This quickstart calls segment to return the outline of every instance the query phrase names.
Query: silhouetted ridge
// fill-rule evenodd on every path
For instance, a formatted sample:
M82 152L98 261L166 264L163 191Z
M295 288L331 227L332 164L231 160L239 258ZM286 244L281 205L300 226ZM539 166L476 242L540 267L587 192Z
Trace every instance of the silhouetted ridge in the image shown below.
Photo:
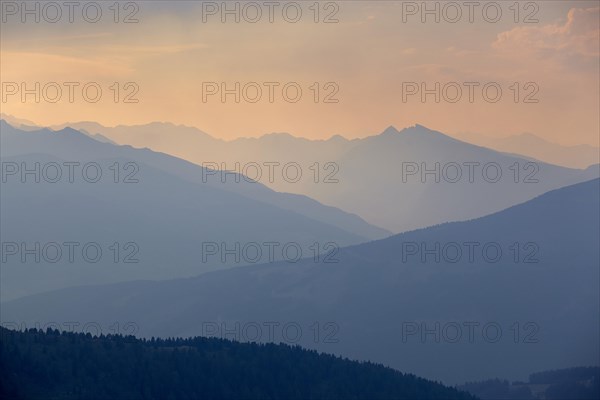
M14 399L22 398L51 399L188 399L197 398L222 399L476 399L471 395L443 385L371 363L361 363L302 349L298 346L246 344L211 338L139 340L131 336L112 335L96 337L80 333L61 333L55 330L18 332L0 328L0 397Z

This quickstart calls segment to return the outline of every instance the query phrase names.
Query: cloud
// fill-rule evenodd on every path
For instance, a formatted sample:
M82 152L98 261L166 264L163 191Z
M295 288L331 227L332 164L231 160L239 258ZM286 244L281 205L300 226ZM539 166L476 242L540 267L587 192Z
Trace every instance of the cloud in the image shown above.
M504 52L527 53L543 58L552 57L599 57L600 35L599 19L600 15L600 8L572 8L568 13L566 22L562 24L553 24L531 27L519 27L500 33L492 46L496 49Z
M92 81L103 78L110 79L117 77L129 76L136 71L127 64L111 58L103 57L77 57L37 52L9 52L3 51L1 64L4 80L27 80L40 81L44 80L51 81L63 80L70 81L86 79Z
M175 54L195 50L208 48L209 46L203 43L193 43L191 44L178 44L156 45L149 45L139 46L135 45L119 46L110 46L107 51L113 50L112 51L129 53L131 52L160 55L165 54Z

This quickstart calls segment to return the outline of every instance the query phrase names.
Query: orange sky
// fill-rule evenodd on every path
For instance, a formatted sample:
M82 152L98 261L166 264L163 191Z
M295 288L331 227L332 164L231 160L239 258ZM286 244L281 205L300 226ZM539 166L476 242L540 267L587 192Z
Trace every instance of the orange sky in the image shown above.
M20 13L2 3L0 67L2 86L2 112L48 125L72 121L90 120L111 125L167 121L195 126L215 136L228 139L283 131L310 138L326 138L336 133L355 138L376 133L391 125L402 127L418 123L452 134L463 132L500 136L529 132L558 143L598 145L600 96L599 33L598 1L561 1L521 2L518 15L509 6L514 2L501 2L502 15L497 22L485 21L494 17L493 9L484 15L481 7L475 9L470 23L467 8L461 8L462 17L452 24L457 10L440 3L440 23L430 14L422 24L420 10L408 8L411 2L367 1L321 2L318 17L312 2L299 2L303 17L291 24L296 9L283 2L273 12L274 23L269 22L268 8L258 1L263 16L256 24L243 20L255 18L255 10L240 2L240 23L230 14L224 24L209 2L142 2L134 6L123 3L115 24L111 2L102 3L102 16L96 24L84 21L81 10L74 10L72 24L64 8L58 23L46 22L56 16L54 9L40 10L40 23L34 22L31 14L23 24ZM205 90L218 88L223 81L231 89L240 81L239 104L231 93L223 104L219 93L209 96ZM433 88L440 83L440 103L430 93L423 104L420 93L403 98L403 91L422 87ZM40 103L35 103L35 94L27 94L23 103L21 83L35 92L35 82L39 82ZM496 103L484 99L484 84L490 97L501 87L503 97ZM286 101L282 88L286 85L290 101L299 86L303 96L296 102ZM131 14L138 23L123 23L122 19ZM100 87L103 95L93 104L96 88ZM263 92L260 100L252 104L258 87ZM463 93L456 103L443 100L456 98L458 87ZM118 103L114 103L115 82L119 83ZM127 93L138 103L123 103ZM57 97L57 86L63 93L55 104L49 101ZM469 102L469 87L473 87L473 102ZM73 102L69 102L69 87L73 89ZM273 102L269 101L269 88L273 89ZM85 84L89 101L81 90ZM326 18L340 22L323 23Z

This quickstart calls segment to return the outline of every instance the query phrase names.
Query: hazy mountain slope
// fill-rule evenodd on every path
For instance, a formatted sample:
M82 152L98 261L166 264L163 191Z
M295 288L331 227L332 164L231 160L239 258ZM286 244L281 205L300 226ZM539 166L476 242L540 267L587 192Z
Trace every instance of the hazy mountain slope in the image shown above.
M593 364L599 351L599 300L600 180L593 180L547 193L533 200L476 220L446 224L344 249L337 254L338 264L307 259L295 264L278 263L210 273L191 279L162 282L132 282L115 285L72 288L25 298L2 304L2 322L31 326L35 323L77 321L83 324L92 320L105 327L115 323L134 322L142 336L188 336L213 334L245 339L244 327L257 324L263 327L259 340L289 341L280 327L296 323L304 334L296 341L302 345L361 359L369 359L426 377L456 383L502 376L511 379L523 379L532 371ZM433 249L438 242L445 249L437 263L434 256L425 254L425 260L409 252L415 245ZM274 337L267 337L265 323L279 323ZM467 243L478 242L470 261ZM497 247L502 251L500 260L493 260ZM456 260L456 245L462 250L462 256ZM314 336L315 322L320 335L317 341ZM421 327L438 332L429 334ZM461 368L456 368L457 360L461 360Z
M74 130L29 132L9 131L4 124L2 131L2 162L4 174L9 166L32 169L37 162L41 168L52 164L62 166L65 162L96 163L103 174L100 182L90 183L81 178L82 167L75 169L73 184L68 181L68 170L64 166L62 179L55 183L41 177L38 184L30 173L23 184L21 174L5 175L1 184L2 274L1 290L3 300L37 292L80 284L115 282L134 279L168 279L193 275L210 270L283 258L282 247L289 243L298 246L305 256L322 249L329 241L341 246L367 241L371 239L322 221L328 220L376 235L382 232L358 218L302 197L276 193L257 184L247 184L255 193L244 197L241 184L227 191L223 185L201 184L202 168L166 155L96 142ZM82 253L86 244L93 244L90 260L95 260L96 248L100 247L99 262L86 261ZM68 242L79 242L75 259L69 258ZM241 249L250 244L258 246L262 254L243 253ZM275 243L277 252L269 253L263 243ZM138 182L123 183L131 172ZM118 183L114 183L114 165L118 165ZM135 162L135 169L125 169L126 164ZM207 242L214 243L215 248L202 247ZM295 259L294 246L288 259ZM237 247L236 255L225 253ZM320 220L305 215L323 216ZM18 249L5 247L9 242ZM52 168L47 174L54 176L55 172Z
M504 152L527 155L528 156L545 162L567 167L583 169L591 165L600 163L600 148L588 145L566 146L547 141L533 134L521 134L502 138L494 138L477 135L468 135L470 142L476 144Z
M87 132L101 134L120 144L126 144L141 148L146 147L171 154L196 163L209 162L226 162L232 170L235 162L243 163L251 161L278 161L285 162L294 161L306 166L312 165L316 161L334 161L347 149L360 141L358 140L348 140L340 136L335 136L327 140L310 140L293 136L286 133L275 133L263 135L259 138L240 138L228 141L215 138L197 128L174 124L157 122L141 125L108 127L92 122L65 123L55 127L61 129L67 127L86 130Z
M41 129L35 123L29 120L25 119L18 118L14 116L3 113L0 113L0 119L4 120L14 127L27 131Z
M377 239L389 236L391 232L367 223L360 217L320 203L306 196L275 192L259 182L254 182L238 174L229 174L224 184L219 178L208 174L206 169L172 156L143 149L134 149L129 146L115 146L105 143L99 144L95 141L89 140L77 131L67 128L54 135L54 131L43 130L19 136L22 131L16 130L4 122L0 121L3 148L0 153L3 157L34 153L49 154L67 160L75 159L81 161L104 158L119 157L141 162L194 183L234 192L240 195L298 213L337 227L367 239Z
M337 135L328 140L308 140L281 133L227 141L218 140L195 128L158 123L139 126L108 128L96 125L78 124L73 125L102 134L119 143L165 151L199 164L208 163L215 168L242 169L255 162L261 166L261 182L278 191L303 194L321 202L360 216L369 222L393 232L400 232L446 222L463 220L483 216L530 199L552 189L598 177L597 173L561 167L533 160L529 157L505 154L457 140L419 125L398 131L391 126L380 134L362 139L347 140ZM303 176L296 181L283 174L283 167L288 163L297 163ZM268 162L278 162L273 179L268 180ZM431 174L422 176L421 171L435 169L437 164L439 181ZM402 175L416 166L418 170L414 174ZM210 182L218 182L220 177L209 177ZM454 181L457 172L456 165L460 168L460 176ZM498 170L501 175L496 182L495 177Z
M550 190L597 177L593 172L564 168L542 163L532 163L528 160L504 154L456 140L418 125L399 132L390 127L384 133L363 140L338 160L340 167L339 177L340 183L332 186L307 187L306 194L321 201L360 215L368 221L396 232L419 228L450 221L465 220L486 215L525 201ZM425 169L432 170L438 169L437 182L434 174L423 174ZM469 179L470 168L468 163L472 163L472 183ZM415 174L409 174L411 168L416 168ZM500 175L496 182L497 170Z

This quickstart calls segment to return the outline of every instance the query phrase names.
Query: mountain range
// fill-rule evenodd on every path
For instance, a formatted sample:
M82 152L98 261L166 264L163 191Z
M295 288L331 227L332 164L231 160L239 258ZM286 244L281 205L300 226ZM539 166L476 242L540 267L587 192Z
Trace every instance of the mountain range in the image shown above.
M546 193L532 200L491 215L469 221L443 224L341 249L334 264L306 259L292 265L282 262L236 268L204 274L194 278L157 282L142 281L70 288L2 303L2 322L31 327L36 323L78 321L82 324L92 321L102 326L130 322L139 328L139 336L222 336L239 340L289 342L348 357L376 362L421 376L453 383L486 379L491 376L503 376L509 379L524 379L531 371L596 364L599 350L599 240L600 180L596 179ZM270 323L275 327L274 337L267 337L265 332ZM281 329L294 326L291 334ZM262 335L256 336L257 326L261 327ZM316 330L321 335L316 340L312 332ZM292 334L299 328L303 335Z
M378 135L350 140L336 135L327 140L311 140L295 137L286 133L275 133L256 138L242 138L230 141L217 139L195 128L158 122L144 125L107 127L91 122L81 122L56 127L72 126L92 136L101 135L101 140L164 152L213 169L245 172L276 191L306 195L320 202L359 216L369 223L395 233L403 232L445 222L463 220L480 217L530 199L547 191L600 176L598 161L584 169L566 168L533 159L527 156L505 153L467 143L419 125L399 130L391 126ZM222 175L216 174L207 178L210 182L221 182Z
M317 254L327 246L335 248L389 236L389 231L370 225L355 215L324 205L305 196L275 192L259 183L249 183L242 179L241 183L219 184L203 181L207 169L162 153L99 142L73 129L21 131L0 120L0 155L2 162L1 223L3 246L1 291L3 300L37 292L80 284L124 281L134 279L170 279L241 264L247 259L256 263L285 258L282 249L289 244L291 248L289 259L295 260L298 247L301 254ZM78 241L77 253L90 243L104 253L98 262L82 262L82 254L73 262L67 258L68 249L62 243ZM227 255L226 250L249 245L248 254ZM44 247L53 254L42 258ZM97 182L91 183L99 171L102 178ZM68 164L73 169L70 183ZM25 255L27 249L31 250L37 254ZM121 262L130 255L130 259L131 263ZM121 254L112 246L116 242ZM263 243L273 243L269 249ZM36 243L42 248L35 252ZM56 259L58 250L63 256ZM13 250L15 242L20 248ZM54 259L58 262L43 262Z
M490 148L504 152L516 154L524 154L534 159L540 160L548 163L567 167L584 169L592 165L600 163L600 148L596 146L584 145L566 146L545 140L531 133L522 133L524 134L515 135L502 138L495 138L472 134L463 136L471 143Z

